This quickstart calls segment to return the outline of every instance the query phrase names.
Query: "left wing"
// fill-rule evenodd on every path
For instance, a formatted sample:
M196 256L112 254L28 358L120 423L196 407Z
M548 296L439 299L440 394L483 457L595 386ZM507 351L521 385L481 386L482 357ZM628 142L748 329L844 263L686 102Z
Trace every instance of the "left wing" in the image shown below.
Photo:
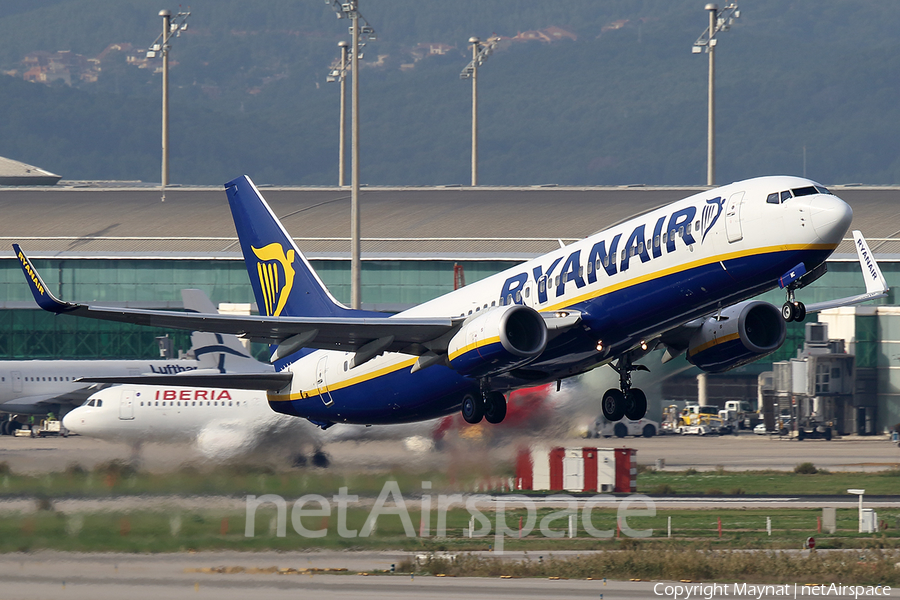
M31 262L16 243L12 245L36 301L42 309L57 314L66 314L101 320L133 323L141 325L238 335L258 342L285 345L281 357L302 347L306 348L356 351L373 342L378 342L379 351L403 352L421 356L428 348L421 346L457 329L461 321L448 318L368 317L276 317L211 314L109 307L63 302L53 296Z

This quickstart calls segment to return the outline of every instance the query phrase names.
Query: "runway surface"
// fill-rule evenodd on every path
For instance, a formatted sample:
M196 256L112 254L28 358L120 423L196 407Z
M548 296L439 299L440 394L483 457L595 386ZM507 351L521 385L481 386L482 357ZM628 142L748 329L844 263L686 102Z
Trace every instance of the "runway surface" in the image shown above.
M146 555L93 554L83 555L52 552L0 555L0 599L51 599L94 600L126 598L136 600L165 598L175 600L182 598L226 600L264 594L267 599L326 598L330 600L383 599L452 599L464 597L470 600L583 598L632 599L665 598L665 585L688 585L680 582L629 581L474 578L446 578L427 576L392 575L363 577L358 575L247 573L245 569L277 567L298 569L346 567L356 571L386 569L406 556L398 553L319 552L315 553L213 553ZM196 571L210 566L243 567L244 573L205 573ZM737 598L733 593L702 596L712 598ZM895 589L889 597L900 596ZM792 586L798 582L778 582Z
M728 470L772 469L790 471L798 464L808 462L832 471L876 471L900 467L900 448L883 436L862 437L850 436L830 441L818 440L799 441L744 433L738 436L706 437L684 436L664 436L649 438L554 439L538 440L526 437L504 441L500 446L472 439L442 452L430 451L418 452L408 449L401 440L348 441L328 444L325 448L335 470L376 471L410 468L422 470L445 469L448 464L471 461L500 463L513 460L518 446L538 443L545 446L588 447L630 447L638 450L637 459L640 464L655 465L658 459L665 460L665 470L682 470L692 467L702 471L722 467ZM0 462L6 462L15 473L38 473L62 470L70 463L77 463L86 468L114 459L129 460L132 451L127 445L99 441L81 437L32 439L3 436L0 440ZM186 463L201 464L206 461L192 446L151 444L142 450L142 468L164 473ZM286 461L289 453L284 452L281 460Z

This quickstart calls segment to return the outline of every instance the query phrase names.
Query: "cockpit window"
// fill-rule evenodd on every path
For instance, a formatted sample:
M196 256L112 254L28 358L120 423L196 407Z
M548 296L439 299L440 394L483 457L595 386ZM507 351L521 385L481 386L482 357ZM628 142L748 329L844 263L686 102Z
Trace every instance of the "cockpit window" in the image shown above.
M798 188L791 190L794 197L798 197L810 195L814 195L819 193L814 186L809 186L807 187Z
M781 194L781 199L782 203L788 200L792 197L790 191L782 191Z
M87 401L86 405L89 406L95 406L95 400L91 399L92 400Z
M816 189L820 194L833 195L828 189L822 186L815 186Z
M767 196L767 198L766 202L772 204L778 204L780 203L779 198L779 194L777 193L772 193Z

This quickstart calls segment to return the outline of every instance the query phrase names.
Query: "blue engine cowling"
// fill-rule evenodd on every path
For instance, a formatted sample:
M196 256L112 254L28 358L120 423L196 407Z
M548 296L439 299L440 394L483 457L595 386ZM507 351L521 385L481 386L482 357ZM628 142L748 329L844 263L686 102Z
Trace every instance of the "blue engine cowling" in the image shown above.
M540 314L532 308L521 305L508 305L486 310L468 320L449 342L448 347L449 366L462 375L476 377L500 374L529 363L542 354L547 344L548 337L546 324Z
M687 352L687 360L706 372L717 373L726 371L758 359L777 350L785 340L786 326L779 309L770 303L754 300L740 303L722 310L721 315L707 319L702 326L691 338Z

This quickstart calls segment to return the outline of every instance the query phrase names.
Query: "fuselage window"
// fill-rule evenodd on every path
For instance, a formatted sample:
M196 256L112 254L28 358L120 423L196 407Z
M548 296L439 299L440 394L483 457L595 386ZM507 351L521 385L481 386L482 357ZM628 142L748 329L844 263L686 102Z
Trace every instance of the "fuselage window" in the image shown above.
M159 406L159 402L158 401L154 404L157 406Z
M489 308L487 307L489 306L485 303L483 307L485 309ZM526 291L526 296L527 294L527 289Z
M560 284L560 277L558 274L555 278L555 285L558 287Z
M343 364L343 370L346 372L348 369L348 361L344 361Z
M588 262L587 265L587 274L590 275L593 273L594 267L594 263L592 262Z
M540 293L541 293L545 292L546 288L546 281L544 277L541 277L538 284L538 289Z
M217 400L215 403L214 401L214 406L218 406Z
M780 197L781 197L781 201L782 203L790 199L791 197L791 192L789 191L782 191Z
M660 237L661 236L657 235L654 237L654 241L653 244L655 248L659 248L660 244Z
M695 231L699 231L700 229L700 221L696 221L694 224L694 229Z
M475 312L479 312L480 311L480 307L476 307L475 310Z
M603 262L603 266L606 267L608 267L610 262L610 255L606 255L604 258Z
M468 315L472 315L473 313L474 312L470 309L468 312Z
M623 249L621 253L621 260L623 260L626 258L627 254L627 250Z
M521 302L522 300L522 293L521 291L517 291L516 294L516 302Z
M685 231L683 226L680 226L678 232L678 236L682 238L684 237Z
M766 202L772 204L779 204L780 202L778 193L772 193L767 196Z
M643 253L644 247L644 242L642 241L640 242L639 243L637 249L637 254L639 254Z
M232 406L232 402L230 400L228 405L231 406Z
M196 406L196 402L194 401L192 401L191 406Z
M144 402L142 401L140 404L140 406L144 406Z
M496 305L496 301L492 301L491 303L491 307L497 306Z
M509 305L513 304L513 298L512 294L509 294L507 297L506 303Z
M526 287L525 290L524 294L525 298L529 298L530 296L530 287Z

